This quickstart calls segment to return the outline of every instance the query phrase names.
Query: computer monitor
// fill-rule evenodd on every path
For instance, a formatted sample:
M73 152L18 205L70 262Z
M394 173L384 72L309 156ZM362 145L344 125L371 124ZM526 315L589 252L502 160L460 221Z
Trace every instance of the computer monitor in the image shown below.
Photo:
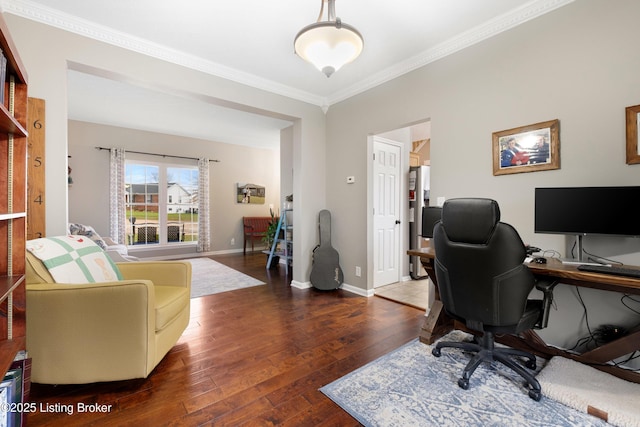
M538 233L567 234L582 235L591 234L633 236L640 236L640 186L630 186L626 187L571 187L535 188L535 224L534 231Z
M421 236L425 238L433 238L433 230L436 222L440 220L442 216L442 207L434 206L425 206L422 211L422 231Z
M541 233L575 235L577 247L578 261L583 261L583 248L582 239L584 235L591 234L625 236L640 236L640 208L638 204L640 197L640 186L618 187L569 187L535 188L535 219L534 232Z

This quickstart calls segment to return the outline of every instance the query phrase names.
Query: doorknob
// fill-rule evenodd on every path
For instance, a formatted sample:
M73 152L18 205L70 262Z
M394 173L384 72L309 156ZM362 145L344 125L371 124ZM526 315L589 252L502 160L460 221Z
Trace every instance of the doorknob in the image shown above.
M396 224L400 224L402 222L400 220L396 220L395 222Z

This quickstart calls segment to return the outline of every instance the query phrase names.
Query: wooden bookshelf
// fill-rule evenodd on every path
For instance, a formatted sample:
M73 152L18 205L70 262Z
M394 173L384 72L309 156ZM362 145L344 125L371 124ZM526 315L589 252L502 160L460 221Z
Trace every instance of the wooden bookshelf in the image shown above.
M5 76L5 81L0 81L3 86L3 99L0 105L0 373L4 377L5 372L11 367L17 354L26 348L26 307L25 274L27 183L27 76L10 36L5 21L0 14L0 48L6 60L6 70L1 74Z

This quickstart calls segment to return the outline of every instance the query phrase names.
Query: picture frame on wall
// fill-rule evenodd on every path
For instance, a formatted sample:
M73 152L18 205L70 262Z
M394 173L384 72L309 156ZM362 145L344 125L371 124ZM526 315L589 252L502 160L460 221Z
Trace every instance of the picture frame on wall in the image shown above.
M640 124L640 105L627 107L625 110L626 120L626 164L640 164L640 135L638 131Z
M236 199L237 203L246 204L264 204L265 200L266 190L264 186L248 183L237 183L236 190Z
M492 141L493 153L493 176L559 169L560 161L559 119L548 121L501 131L493 133Z

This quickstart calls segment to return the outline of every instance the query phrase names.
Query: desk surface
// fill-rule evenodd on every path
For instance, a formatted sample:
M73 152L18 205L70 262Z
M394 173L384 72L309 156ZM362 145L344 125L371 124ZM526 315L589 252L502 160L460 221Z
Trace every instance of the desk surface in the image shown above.
M640 373L606 363L615 360L636 351L640 351L640 328L636 328L625 336L579 355L547 345L533 330L525 331L522 338L514 336L504 336L505 344L535 352L547 358L553 356L558 355L589 364L598 369L612 374L629 381L640 383ZM640 279L628 277L581 271L577 269L577 265L562 264L558 259L548 258L547 264L528 263L526 264L535 275L547 277L560 283L631 294L640 294ZM439 296L434 267L435 252L432 246L408 251L408 255L419 257L423 266L436 286L436 298L425 320L420 337L420 341L430 344L453 328L453 321L446 314Z
M577 265L569 264L564 264L556 258L547 258L547 264L529 263L526 264L535 275L544 276L556 279L560 283L605 290L640 295L640 279L623 276L582 271L577 269ZM417 256L424 259L431 259L435 258L435 250L430 246L424 248L409 250L408 255L413 256ZM625 267L640 269L640 267L630 266Z

